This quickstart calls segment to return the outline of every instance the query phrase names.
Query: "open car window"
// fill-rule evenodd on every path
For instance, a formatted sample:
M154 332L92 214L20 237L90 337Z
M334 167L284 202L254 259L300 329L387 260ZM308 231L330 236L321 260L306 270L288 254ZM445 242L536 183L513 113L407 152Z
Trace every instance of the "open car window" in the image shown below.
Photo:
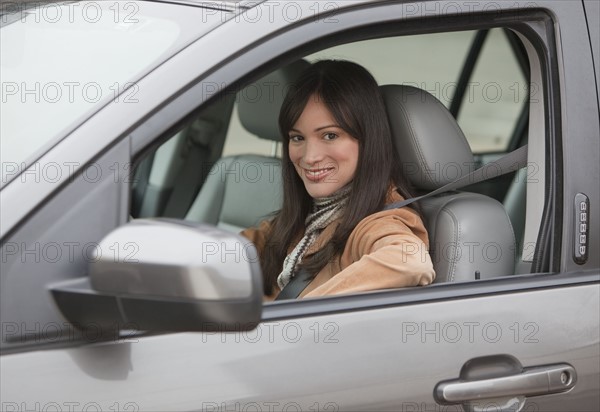
M493 161L501 154L517 148L527 141L529 104L529 65L523 44L512 30L504 28L377 38L337 45L301 57L310 63L325 59L344 59L359 63L370 71L380 85L392 84L411 86L427 91L437 98L455 115L475 156L472 169ZM161 216L196 219L188 214L209 176L218 173L221 182L227 178L222 165L213 169L219 160L246 155L256 155L263 163L262 169L245 164L232 171L236 179L250 187L265 173L274 173L263 165L281 156L281 144L257 135L243 126L239 115L240 105L249 105L260 99L260 90L253 83L230 90L202 111L159 148L147 153L137 168L133 190L132 217ZM511 173L465 189L489 196L504 204L515 232L518 261L523 255L526 207L526 177L522 174ZM536 234L535 229L529 235L527 261L531 262L531 253ZM274 208L271 201L261 217L267 218ZM527 273L529 264L521 264L514 270ZM220 224L218 210L208 223ZM258 223L257 219L248 221L250 226ZM233 231L245 225L230 226ZM444 169L434 173L448 173ZM216 209L224 207L219 202Z

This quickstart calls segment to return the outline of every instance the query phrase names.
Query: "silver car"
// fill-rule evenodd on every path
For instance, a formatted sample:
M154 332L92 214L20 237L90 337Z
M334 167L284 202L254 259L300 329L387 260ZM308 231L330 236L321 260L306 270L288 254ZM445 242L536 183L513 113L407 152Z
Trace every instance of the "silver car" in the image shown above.
M0 218L1 410L6 411L145 411L149 410L252 411L600 411L600 86L600 3L594 0L480 1L198 1L192 0L15 2L1 1ZM276 212L281 202L281 150L276 117L283 97L303 68L322 58L343 58L364 65L380 83L405 172L419 193L426 193L481 169L482 181L425 199L420 203L431 241L431 253L437 275L434 285L321 298L262 302L262 278L254 246L237 233ZM420 155L414 158L407 154L409 145Z

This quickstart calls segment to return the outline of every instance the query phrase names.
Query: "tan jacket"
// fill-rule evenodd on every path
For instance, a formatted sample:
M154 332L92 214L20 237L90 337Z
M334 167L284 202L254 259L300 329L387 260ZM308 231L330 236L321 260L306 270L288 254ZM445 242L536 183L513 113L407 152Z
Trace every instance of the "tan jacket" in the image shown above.
M368 216L361 221L351 233L341 256L325 266L300 295L299 298L352 293L383 289L424 285L430 284L435 277L432 263L428 250L428 235L421 219L411 208L405 208L382 211ZM271 221L263 221L258 227L244 230L241 234L251 240L255 244L260 258L267 242ZM305 256L315 253L324 244L330 240L339 222L337 220L324 229L316 240L308 249ZM402 197L394 190L388 196L387 203L402 201ZM276 285L273 295L264 297L265 301L274 300L281 290Z

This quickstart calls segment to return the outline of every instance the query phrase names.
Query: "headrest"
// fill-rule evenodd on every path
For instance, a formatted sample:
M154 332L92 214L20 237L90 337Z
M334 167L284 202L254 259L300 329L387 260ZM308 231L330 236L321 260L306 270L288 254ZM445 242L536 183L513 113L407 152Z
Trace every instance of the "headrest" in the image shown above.
M277 141L281 141L278 120L280 109L286 94L289 89L296 81L304 70L311 66L306 60L298 60L269 74L256 82L250 84L238 93L238 112L242 125L250 132L261 138Z
M386 107L391 129L392 135L396 145L405 176L416 189L434 190L469 173L474 165L473 155L465 136L452 115L441 102L428 92L411 86L393 85L386 85L380 87Z

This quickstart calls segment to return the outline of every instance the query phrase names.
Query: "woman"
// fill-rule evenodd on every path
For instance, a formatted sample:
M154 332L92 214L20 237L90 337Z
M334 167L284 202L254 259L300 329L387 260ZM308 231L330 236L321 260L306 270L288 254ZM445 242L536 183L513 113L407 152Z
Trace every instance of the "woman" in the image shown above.
M410 207L383 211L385 205L411 196L401 174L383 102L377 83L368 71L356 64L345 61L319 61L305 71L283 102L279 119L283 140L283 165L283 206L273 219L262 222L258 227L241 232L257 246L263 272L265 300L273 300L301 268L314 276L299 297L309 297L430 284L435 276L428 252L428 236L419 214Z

